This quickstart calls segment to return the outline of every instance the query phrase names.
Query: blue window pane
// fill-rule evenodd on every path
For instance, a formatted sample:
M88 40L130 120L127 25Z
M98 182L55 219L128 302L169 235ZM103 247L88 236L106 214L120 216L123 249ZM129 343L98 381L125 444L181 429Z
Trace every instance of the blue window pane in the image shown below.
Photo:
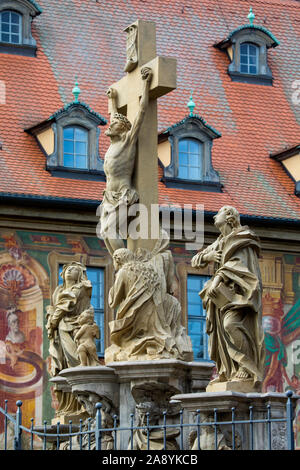
M76 154L81 155L86 155L87 153L87 144L84 142L76 142L75 145L75 150Z
M191 315L195 317L200 317L202 313L202 310L199 305L190 303L189 302L188 307L189 315Z
M75 140L78 141L86 142L87 140L87 131L83 130L85 129L75 128Z
M187 282L187 293L188 315L188 332L191 338L194 355L194 360L209 360L208 349L208 337L206 333L206 314L203 308L202 301L197 293L203 288L205 283L209 280L209 276L193 275L188 275Z
M198 292L193 291L189 291L188 294L188 303L199 305L202 303L200 297L199 298Z
M178 177L184 179L188 179L188 168L189 167L179 166L178 173Z
M11 23L15 24L19 24L20 15L19 17L19 15L15 13L11 13Z
M188 141L185 139L179 141L179 152L183 152L187 153L188 151Z
M64 155L64 161L63 159L64 166L73 168L74 166L74 159L73 155L65 154Z
M257 72L256 66L250 66L249 69L249 73L252 74L256 74Z
M240 53L243 54L247 54L248 50L247 44L242 44L240 47Z
M18 35L19 31L19 25L12 25L11 28L11 32L13 33L17 33Z
M79 169L86 169L87 167L87 160L86 156L76 155L75 160L75 167Z
M190 154L189 159L189 165L192 167L194 167L198 168L199 166L199 154Z
M74 128L70 127L66 127L68 128L64 128L63 135L64 133L64 139L68 139L73 140L74 138Z
M256 56L249 56L249 64L254 65L256 65Z
M9 24L5 23L2 23L1 29L2 27L2 32L9 32Z
M200 287L201 283L198 276L190 276L188 281L189 291L191 290L195 290L198 291Z
M248 73L248 66L246 65L241 65L241 69L240 69L242 73Z
M201 326L199 321L189 321L188 324L188 330L190 335L199 334L201 333Z
M5 42L9 42L10 38L9 34L6 34L2 33L1 38L2 41Z
M3 12L1 15L1 21L9 23L7 22L10 22L10 12Z
M241 54L240 59L241 64L248 64L248 56L246 55L242 55Z
M73 154L74 152L74 145L73 141L65 140L64 143L64 152L67 153Z
M257 50L256 46L252 45L249 45L249 54L254 55L256 55Z
M200 153L199 150L199 144L198 142L193 140L189 140L188 142L189 146L189 153L194 153L198 155Z
M11 42L15 44L18 44L19 42L19 36L14 34L12 34L11 37Z
M179 156L179 165L184 165L184 166L188 165L188 154L186 153L181 153L180 151Z

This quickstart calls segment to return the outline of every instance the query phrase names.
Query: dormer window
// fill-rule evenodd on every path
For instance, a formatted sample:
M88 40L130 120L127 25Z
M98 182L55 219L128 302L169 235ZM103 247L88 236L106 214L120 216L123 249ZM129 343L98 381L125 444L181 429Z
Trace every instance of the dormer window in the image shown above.
M250 12L248 16L250 23L241 26L232 31L226 39L214 45L222 51L226 51L230 62L228 69L228 73L233 81L255 84L268 85L272 85L273 80L272 73L268 65L268 50L279 45L279 41L265 27L253 24L255 16L250 8Z
M54 176L81 179L85 179L104 180L105 176L103 170L103 161L99 155L99 139L100 131L99 126L107 124L106 119L96 112L91 110L89 106L78 99L80 92L77 81L73 91L75 99L52 115L48 120L27 130L27 132L34 136L46 156L46 169Z
M190 112L183 120L167 129L164 133L159 136L158 153L159 158L164 168L164 174L162 180L167 187L206 191L220 192L222 186L217 171L214 170L211 159L211 152L213 140L222 136L221 134L210 126L199 116L193 112L195 105L192 100L192 95L188 104Z
M295 195L300 197L300 144L276 153L270 154L270 157L278 162L280 162L286 172L289 176L295 183Z
M1 20L0 27L0 34L1 42L11 43L12 44L20 44L22 36L22 17L19 13L12 11L3 11L0 15L0 22Z
M33 19L43 11L41 9L35 0L1 0L0 5L0 53L6 53L19 55L32 56L36 56L36 42L31 33L31 24Z

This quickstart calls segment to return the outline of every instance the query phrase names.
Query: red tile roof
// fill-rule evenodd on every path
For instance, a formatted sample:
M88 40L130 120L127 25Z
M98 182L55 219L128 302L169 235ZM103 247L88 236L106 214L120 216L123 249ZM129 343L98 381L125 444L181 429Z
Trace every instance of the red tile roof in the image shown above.
M102 116L108 118L107 103L105 92L109 85L121 78L125 62L125 36L122 32L125 27L139 18L157 22L157 54L176 57L178 62L178 88L159 100L159 130L163 130L183 119L187 112L186 106L192 88L196 112L221 133L222 137L214 141L212 152L213 167L219 172L223 186L223 193L217 193L166 188L163 182L158 181L161 204L204 204L206 211L215 211L225 204L232 204L243 214L276 218L300 219L300 199L294 195L295 184L277 161L271 159L269 155L300 144L300 106L292 102L293 82L299 78L300 62L300 3L295 0L252 0L251 5L256 16L255 23L267 28L280 42L279 46L268 51L268 60L274 79L273 87L232 82L227 72L229 61L226 54L212 46L227 37L234 29L246 23L250 5L248 0L196 0L189 2L164 0L156 1L121 0L94 2L86 0L38 0L43 12L33 20L33 35L37 41L37 58L0 54L0 79L6 84L6 105L0 104L0 193L32 195L40 197L69 198L96 201L101 199L105 183L101 182L60 178L52 176L45 169L45 157L33 137L23 131L46 120L61 107L73 100L72 91L77 73L81 94L81 99ZM104 156L108 143L101 126L100 155ZM160 179L163 171L159 167Z

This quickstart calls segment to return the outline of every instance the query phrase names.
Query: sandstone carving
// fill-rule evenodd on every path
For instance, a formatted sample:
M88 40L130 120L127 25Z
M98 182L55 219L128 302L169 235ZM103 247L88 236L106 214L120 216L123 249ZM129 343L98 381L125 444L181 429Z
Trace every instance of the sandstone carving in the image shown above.
M127 34L126 45L126 49L127 61L124 70L124 72L130 72L136 68L138 63L138 59L137 38L138 29L137 25L133 24L125 29L125 31Z
M100 364L98 358L96 348L95 339L100 339L100 331L98 326L94 320L94 310L92 306L89 309L82 312L78 318L79 325L81 325L74 338L75 342L78 346L77 351L80 361L80 366L96 366Z
M127 220L128 212L128 208L139 200L139 196L136 190L132 185L132 176L135 164L136 152L136 145L139 131L148 105L150 84L152 79L152 72L150 68L146 67L141 69L141 75L144 85L143 92L138 113L132 125L126 117L118 112L117 107L117 91L113 88L108 88L107 95L111 103L112 110L110 126L105 133L110 138L111 142L110 146L106 153L104 163L104 171L106 175L106 188L103 194L103 198L101 206L101 215L100 219L101 233L109 253L112 255L115 250L124 247L123 239L128 239L128 225Z
M209 350L210 358L216 362L218 377L208 385L207 391L220 390L230 390L232 386L237 385L239 391L259 390L263 379L265 350L261 316L261 299L262 287L258 259L260 246L258 237L246 226L241 226L239 214L235 208L228 206L223 206L214 218L215 226L222 232L215 242L192 258L192 266L202 268L212 261L215 263L215 274L206 284L204 288L199 294L203 301L203 305L207 313L207 319L206 330L209 336ZM226 385L225 389L219 388Z
M137 428L143 428L141 429L136 429L133 434L133 450L178 450L179 446L176 439L180 433L179 429L171 428L166 429L165 434L163 429L155 428L150 428L153 426L157 426L162 415L162 411L156 401L146 401L136 405L136 424ZM131 449L131 441L128 447L128 449Z
M113 257L115 269L117 273L115 282L109 293L109 305L113 308L118 308L116 319L109 323L112 344L105 352L105 363L113 362L113 361L166 359L173 358L185 360L192 360L193 355L191 341L181 323L181 310L180 303L173 294L174 272L174 265L172 255L168 249L169 240L166 232L161 231L161 236L152 252L139 249L135 254L124 248L115 251Z
M57 376L61 370L71 367L75 367L80 365L80 361L75 338L76 334L80 329L79 316L90 309L90 303L92 288L90 281L87 278L85 265L76 261L68 264L64 265L62 273L63 283L56 288L53 294L52 305L47 307L47 328L50 345L49 346L49 351L51 359L50 373L52 377ZM77 415L81 413L81 406L71 392L64 391L56 389L56 392L59 403L59 407L56 413L56 417Z

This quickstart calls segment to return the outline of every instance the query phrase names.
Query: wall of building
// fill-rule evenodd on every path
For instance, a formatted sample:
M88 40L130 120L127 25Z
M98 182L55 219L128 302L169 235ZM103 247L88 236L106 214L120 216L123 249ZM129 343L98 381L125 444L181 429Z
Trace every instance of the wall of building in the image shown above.
M72 260L82 261L88 266L98 266L104 268L105 298L113 281L113 270L111 260L106 251L103 241L94 236L65 233L1 228L0 233L0 406L4 407L4 400L8 399L8 410L14 413L16 400L20 398L23 402L24 425L29 426L31 416L39 424L46 418L50 423L56 404L52 388L49 383L48 366L48 340L45 328L46 318L46 308L50 301L51 295L58 282L59 266ZM283 391L290 389L300 392L300 256L295 254L264 250L260 259L263 284L263 320L266 342L266 372L263 387L264 391ZM212 274L212 266L200 271L190 267L190 260L194 253L185 250L184 244L173 242L171 248L176 265L177 287L176 294L182 303L182 321L187 326L187 274L202 274L206 276ZM108 307L105 299L105 325L113 317L113 313ZM11 331L14 327L17 341L12 342ZM11 317L12 311L8 305L14 305L15 317ZM106 345L108 341L108 329L104 333ZM8 318L17 320L13 326ZM0 423L0 435L3 431L3 423Z

